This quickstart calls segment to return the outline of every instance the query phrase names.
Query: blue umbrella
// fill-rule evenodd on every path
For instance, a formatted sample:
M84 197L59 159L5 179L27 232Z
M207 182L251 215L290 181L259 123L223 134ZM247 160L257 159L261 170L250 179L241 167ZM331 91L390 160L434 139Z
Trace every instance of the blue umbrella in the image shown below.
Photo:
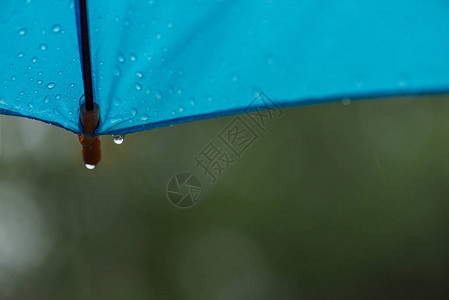
M3 44L0 48L0 65L2 85L0 91L0 113L31 118L50 123L79 134L87 153L99 148L99 135L120 135L188 121L237 113L256 108L248 105L259 92L267 94L279 105L286 107L333 101L345 98L367 98L407 94L448 93L449 86L449 2L441 0L413 1L397 0L344 0L338 1L288 0L247 1L213 0L132 0L62 1L13 0L2 3L0 28ZM85 159L86 163L96 165L98 156L93 160Z

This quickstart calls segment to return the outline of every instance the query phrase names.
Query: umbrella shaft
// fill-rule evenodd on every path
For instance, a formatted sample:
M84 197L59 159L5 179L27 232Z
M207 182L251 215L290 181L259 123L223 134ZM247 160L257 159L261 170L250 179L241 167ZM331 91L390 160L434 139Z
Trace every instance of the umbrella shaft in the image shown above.
M89 40L88 17L86 0L79 0L79 10L81 35L82 63L83 76L84 86L84 90L86 109L87 111L93 110L94 107L92 82L91 67L90 45Z

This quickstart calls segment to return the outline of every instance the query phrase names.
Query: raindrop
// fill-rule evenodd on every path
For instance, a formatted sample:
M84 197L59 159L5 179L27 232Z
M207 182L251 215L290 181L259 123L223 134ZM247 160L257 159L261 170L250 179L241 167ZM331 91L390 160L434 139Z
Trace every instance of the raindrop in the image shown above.
M11 78L12 81L16 80L16 78L17 77L13 76Z
M63 73L64 72L60 71L59 70L58 75L62 75Z
M120 63L124 63L125 61L124 55L121 53L119 53L118 56L118 60Z
M178 111L182 113L184 110L184 109L181 105L178 110L180 110Z
M162 91L157 91L156 95L154 96L158 99L162 99L163 97L163 96L161 92Z
M70 86L72 88L76 87L75 86L75 83L71 83Z
M32 60L33 63L36 63L37 61L37 57L33 57Z
M47 86L49 89L53 89L55 87L55 83L51 82L47 84Z
M117 67L115 67L114 70L114 74L116 77L120 77L121 73L120 69Z
M138 71L137 73L136 71L136 76L140 78L142 78L144 74L142 72Z
M122 135L113 135L112 138L113 136L113 140L115 144L119 145L123 143L124 141L124 136Z
M61 26L58 24L57 24L52 27L52 31L55 33L59 33L61 30Z
M131 54L130 56L130 60L132 61L136 61L137 60L137 56L135 54Z
M47 51L47 44L43 43L40 45L40 49L45 51L46 49Z
M45 103L49 103L50 101L48 94L47 97L46 95L43 101Z
M18 34L21 36L23 36L27 34L27 29L25 28L21 28L18 30Z
M85 164L85 167L90 170L96 169L94 168L97 166L89 164Z
M267 64L272 65L273 65L275 61L274 56L270 55L266 57L266 60Z
M136 82L135 85L136 90L140 91L142 88L140 84Z
M19 52L17 56L20 58L21 58L25 55L24 54L23 52Z
M60 100L61 98L61 94L57 94L55 97L56 100Z
M34 105L32 105L34 104L30 102L29 104L28 102L28 106L31 110L32 109Z
M40 85L44 84L43 83L43 81L41 80L39 80L36 82Z
M42 70L41 72L40 70L38 73L39 76L42 76L43 74Z

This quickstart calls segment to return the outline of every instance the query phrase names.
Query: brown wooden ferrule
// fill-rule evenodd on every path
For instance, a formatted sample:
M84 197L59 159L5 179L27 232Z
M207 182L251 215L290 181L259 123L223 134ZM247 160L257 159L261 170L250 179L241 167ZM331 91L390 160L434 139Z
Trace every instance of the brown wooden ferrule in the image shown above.
M86 110L85 104L82 105L80 109L80 121L84 132L78 135L79 140L82 145L82 153L83 159L85 164L96 165L100 162L101 158L101 141L99 136L87 136L92 135L96 132L95 131L99 124L100 117L99 112L99 107L95 102L94 109L90 111Z

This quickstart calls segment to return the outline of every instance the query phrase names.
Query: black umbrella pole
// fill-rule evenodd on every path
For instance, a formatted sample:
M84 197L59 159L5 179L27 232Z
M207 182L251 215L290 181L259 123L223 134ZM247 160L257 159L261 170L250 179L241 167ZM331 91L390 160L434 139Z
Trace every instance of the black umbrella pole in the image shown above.
M84 88L85 103L81 105L80 112L80 119L83 130L83 134L79 134L79 140L82 145L82 154L84 162L88 168L92 168L100 162L101 158L101 141L99 136L94 136L96 128L98 127L100 118L99 107L94 101L93 96L93 90L91 68L91 62L89 36L88 22L87 5L86 0L79 0L78 8L79 8L81 43L82 65Z
M82 65L84 87L84 91L86 108L89 112L94 109L93 93L92 77L91 72L91 59L90 50L89 33L88 20L87 7L86 0L79 0L79 11L80 21L81 43Z

